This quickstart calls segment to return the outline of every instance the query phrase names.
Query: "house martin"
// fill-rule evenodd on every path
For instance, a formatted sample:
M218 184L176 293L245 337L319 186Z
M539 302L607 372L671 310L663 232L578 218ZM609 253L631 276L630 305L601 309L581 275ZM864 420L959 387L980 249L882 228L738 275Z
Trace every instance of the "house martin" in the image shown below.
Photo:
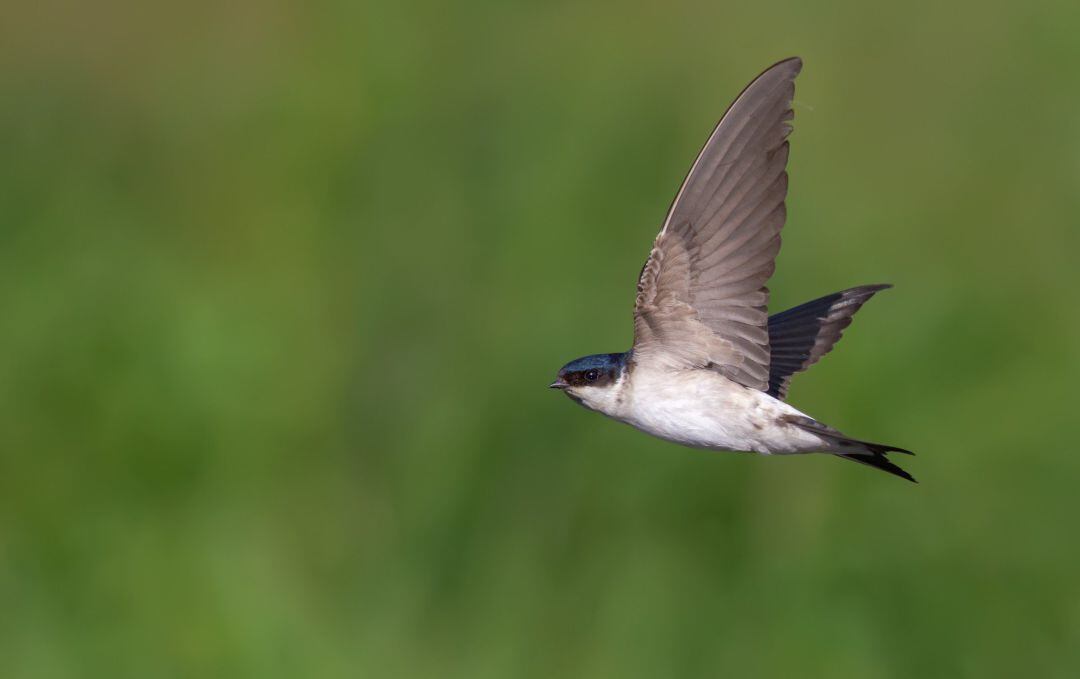
M889 284L866 285L831 294L771 316L767 312L769 289L764 285L773 272L786 214L787 172L794 80L803 66L799 58L786 59L769 68L747 86L722 117L693 164L674 199L639 277L634 310L634 341L629 352L585 356L564 365L551 385L579 404L665 440L693 448L773 454L826 453L865 464L914 482L914 478L886 457L891 452L912 454L901 448L855 439L805 414L785 402L791 376L808 368L831 350L862 305Z

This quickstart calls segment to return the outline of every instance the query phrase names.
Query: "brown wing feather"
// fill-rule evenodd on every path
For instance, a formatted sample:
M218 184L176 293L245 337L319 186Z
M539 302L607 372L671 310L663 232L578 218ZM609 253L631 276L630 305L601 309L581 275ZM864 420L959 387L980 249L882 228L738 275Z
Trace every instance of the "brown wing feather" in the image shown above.
M769 338L767 328L768 289L764 285L773 272L785 218L787 138L791 130L793 85L802 63L796 58L778 63L756 78L729 108L706 143L679 190L640 277L635 308L635 360L657 361L676 367L712 367L745 386L765 390L769 383Z

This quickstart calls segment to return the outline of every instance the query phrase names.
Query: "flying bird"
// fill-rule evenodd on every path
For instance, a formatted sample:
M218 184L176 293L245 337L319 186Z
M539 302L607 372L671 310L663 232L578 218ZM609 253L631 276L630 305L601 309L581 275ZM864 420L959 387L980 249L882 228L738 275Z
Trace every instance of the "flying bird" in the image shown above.
M786 216L785 202L794 81L803 66L799 58L786 59L769 68L747 86L722 117L696 159L674 199L639 277L634 310L634 342L628 352L590 355L565 364L551 385L579 404L665 440L693 448L773 454L826 453L874 467L910 481L916 480L887 457L888 452L912 454L907 449L855 439L805 414L785 402L791 377L809 368L833 348L859 308L888 284L864 285L828 295L771 316L767 312L769 289L764 285L773 272Z

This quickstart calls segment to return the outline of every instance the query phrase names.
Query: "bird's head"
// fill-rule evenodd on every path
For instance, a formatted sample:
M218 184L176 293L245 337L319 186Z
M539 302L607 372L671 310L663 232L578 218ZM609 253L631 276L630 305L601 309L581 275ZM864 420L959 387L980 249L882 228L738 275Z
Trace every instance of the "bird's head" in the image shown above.
M560 369L554 382L550 384L550 388L559 389L576 402L588 408L605 412L610 410L616 386L625 371L627 354L623 353L591 355L571 361Z

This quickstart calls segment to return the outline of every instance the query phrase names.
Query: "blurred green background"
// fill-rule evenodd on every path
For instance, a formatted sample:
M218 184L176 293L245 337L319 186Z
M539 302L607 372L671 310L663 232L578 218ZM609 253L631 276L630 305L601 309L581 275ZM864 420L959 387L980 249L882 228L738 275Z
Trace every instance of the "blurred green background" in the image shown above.
M1080 191L1080 7L1075 3L726 3L474 2L21 4L4 8L0 26L0 665L2 677L1072 677L1080 675L1080 454L1074 442ZM794 405L852 434L913 448L917 486L832 458L769 459L688 451L587 412L545 387L561 363L584 354L628 349L634 281L674 190L722 110L769 63L796 53L807 63L797 85L788 228L773 283L775 310L859 283L895 283L863 310L837 352L792 385Z

